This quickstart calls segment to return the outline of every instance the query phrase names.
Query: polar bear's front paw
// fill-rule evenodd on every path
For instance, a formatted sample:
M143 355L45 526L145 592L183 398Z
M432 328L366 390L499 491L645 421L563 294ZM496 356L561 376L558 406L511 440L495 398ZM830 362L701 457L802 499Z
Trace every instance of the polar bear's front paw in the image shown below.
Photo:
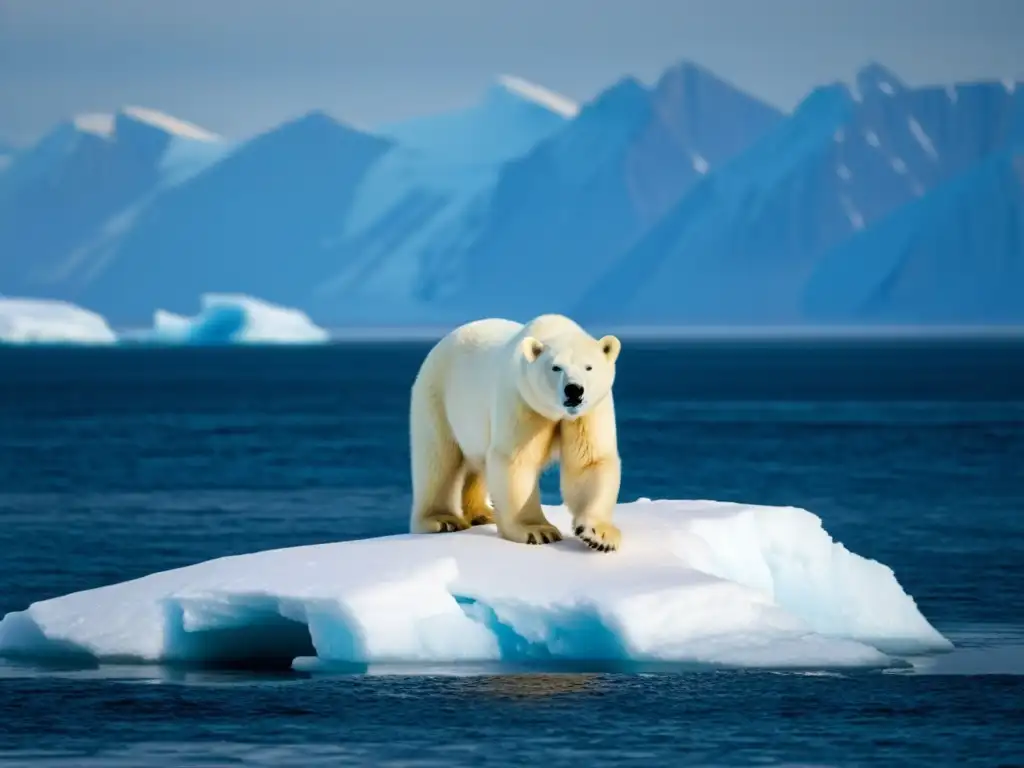
M456 515L449 513L436 513L430 515L423 520L420 526L420 530L425 533L435 533L454 532L468 529L471 526L464 519Z
M519 542L532 545L537 544L547 544L561 541L562 536L559 530L555 527L549 524L522 525L516 533L515 539Z
M588 545L591 549L602 552L614 551L619 548L621 541L621 531L611 523L577 523L574 527L574 534Z

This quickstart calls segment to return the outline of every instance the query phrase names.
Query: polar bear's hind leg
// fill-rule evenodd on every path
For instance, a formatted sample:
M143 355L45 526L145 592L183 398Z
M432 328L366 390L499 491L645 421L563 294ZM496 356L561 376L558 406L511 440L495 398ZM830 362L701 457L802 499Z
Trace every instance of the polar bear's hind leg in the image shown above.
M468 466L465 472L465 478L462 489L461 503L463 518L472 526L491 524L495 522L492 509L487 502L487 487L482 473Z
M410 430L410 449L413 498L410 531L414 533L437 533L464 530L470 527L461 514L464 476L465 472L463 454L451 431L444 413L442 400L421 380L413 385Z

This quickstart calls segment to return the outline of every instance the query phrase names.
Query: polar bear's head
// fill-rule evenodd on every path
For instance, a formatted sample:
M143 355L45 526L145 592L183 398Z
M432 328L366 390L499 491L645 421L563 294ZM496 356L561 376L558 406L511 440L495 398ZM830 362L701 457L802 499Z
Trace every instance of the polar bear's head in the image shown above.
M621 348L621 341L611 334L596 340L585 332L564 334L542 341L529 335L520 342L524 361L524 374L520 384L520 390L525 400L534 410L552 420L575 419L584 414L604 399L611 390L615 376L615 364Z

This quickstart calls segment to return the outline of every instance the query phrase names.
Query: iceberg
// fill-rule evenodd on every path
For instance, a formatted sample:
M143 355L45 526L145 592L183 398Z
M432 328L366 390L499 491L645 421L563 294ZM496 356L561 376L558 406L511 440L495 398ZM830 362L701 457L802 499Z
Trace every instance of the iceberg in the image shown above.
M280 306L247 295L208 293L200 296L201 312L193 318L158 309L154 314L154 328L132 335L132 340L168 344L198 344L277 343L306 344L322 343L330 339L327 331L319 327L302 311Z
M64 301L37 299L0 297L0 343L16 344L35 343L63 344L70 343L102 344L115 342L117 337L104 318L98 314Z
M248 665L371 670L372 665L431 665L603 663L627 669L661 664L766 668L879 668L906 664L899 658L951 651L953 645L928 622L887 566L852 553L830 536L809 510L706 501L638 501L618 505L616 520L623 530L624 547L615 554L595 554L569 535L571 518L565 506L545 508L549 518L568 538L554 545L531 547L500 540L492 524L449 535L409 534L290 548L226 557L35 603L0 620L0 657L11 659L244 666Z

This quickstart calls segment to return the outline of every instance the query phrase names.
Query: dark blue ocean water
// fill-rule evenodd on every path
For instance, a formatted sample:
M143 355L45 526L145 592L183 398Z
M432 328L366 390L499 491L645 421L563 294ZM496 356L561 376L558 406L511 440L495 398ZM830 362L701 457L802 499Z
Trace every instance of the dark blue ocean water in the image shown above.
M343 675L116 667L54 669L0 661L0 763L34 765L671 765L851 765L1024 765L1024 342L639 343L626 341L616 387L624 477L621 498L702 498L803 506L820 515L830 533L856 553L886 562L932 622L959 646L927 673L784 674L763 672L697 671L639 675L584 672L458 676L407 669L403 674ZM408 511L407 397L426 344L354 343L315 349L0 349L0 614L54 596L228 554L405 531ZM557 482L549 482L545 501L557 501Z

